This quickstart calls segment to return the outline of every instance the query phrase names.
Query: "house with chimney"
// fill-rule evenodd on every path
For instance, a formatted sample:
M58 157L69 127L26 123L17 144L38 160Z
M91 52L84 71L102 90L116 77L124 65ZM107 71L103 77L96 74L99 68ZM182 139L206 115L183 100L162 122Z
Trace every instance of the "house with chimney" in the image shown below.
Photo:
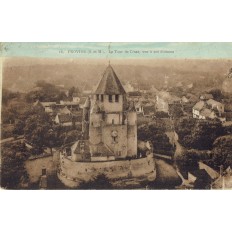
M199 98L202 99L196 103L193 107L192 110L193 118L204 119L202 120L209 119L213 119L217 118L221 120L223 122L225 121L224 106L223 104L210 98L209 98L211 94L209 96L205 96L205 95Z

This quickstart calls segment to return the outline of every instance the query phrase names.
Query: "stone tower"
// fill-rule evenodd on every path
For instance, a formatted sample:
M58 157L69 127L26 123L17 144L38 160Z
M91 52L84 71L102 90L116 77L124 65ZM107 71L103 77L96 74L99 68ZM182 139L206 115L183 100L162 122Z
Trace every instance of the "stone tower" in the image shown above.
M136 157L137 153L137 115L133 105L128 105L126 97L126 93L122 85L110 64L106 69L94 92L91 97L89 119L89 138L90 150L92 159L90 160L101 161L96 157L101 157L102 161L104 157L112 157L109 159L124 159L128 157Z
M82 132L83 138L84 140L88 140L89 138L89 115L90 111L89 113L90 105L90 98L88 97L85 102L83 109L82 127Z

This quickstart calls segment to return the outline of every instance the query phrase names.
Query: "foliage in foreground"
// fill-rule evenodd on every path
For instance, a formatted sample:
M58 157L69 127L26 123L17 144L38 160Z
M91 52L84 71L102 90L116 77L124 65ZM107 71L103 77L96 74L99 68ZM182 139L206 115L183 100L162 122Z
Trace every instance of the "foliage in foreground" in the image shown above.
M25 148L24 144L16 143L18 144L13 144L3 145L1 148L1 162L2 160L1 167L1 187L9 189L17 189L22 179L23 178L27 178L27 173L24 166L24 161L27 159L28 155Z
M111 183L107 177L103 174L100 174L97 176L92 180L86 182L82 182L79 187L81 189L95 189L99 190L104 189L112 189L113 187Z

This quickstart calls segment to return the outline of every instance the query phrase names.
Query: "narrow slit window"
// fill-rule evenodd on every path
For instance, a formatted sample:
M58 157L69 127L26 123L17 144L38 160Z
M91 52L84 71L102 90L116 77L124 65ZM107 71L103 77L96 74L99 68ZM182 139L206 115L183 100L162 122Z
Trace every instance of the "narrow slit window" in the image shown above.
M42 175L46 175L46 168L42 168Z
M109 95L109 102L112 102L112 95Z
M101 102L103 102L104 98L103 99L103 95L101 95Z

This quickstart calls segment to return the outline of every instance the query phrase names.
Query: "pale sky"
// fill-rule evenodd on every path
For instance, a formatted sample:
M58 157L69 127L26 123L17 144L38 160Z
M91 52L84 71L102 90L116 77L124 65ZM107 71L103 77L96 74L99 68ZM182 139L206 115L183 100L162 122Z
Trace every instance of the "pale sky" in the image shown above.
M92 43L1 43L0 45L1 57L24 57L57 58L108 58L106 59L115 58L117 59L126 58L132 59L137 58L145 59L150 58L162 58L195 59L232 59L232 43L171 43L167 42L157 43L137 43L139 42L131 43L96 43L90 42Z

